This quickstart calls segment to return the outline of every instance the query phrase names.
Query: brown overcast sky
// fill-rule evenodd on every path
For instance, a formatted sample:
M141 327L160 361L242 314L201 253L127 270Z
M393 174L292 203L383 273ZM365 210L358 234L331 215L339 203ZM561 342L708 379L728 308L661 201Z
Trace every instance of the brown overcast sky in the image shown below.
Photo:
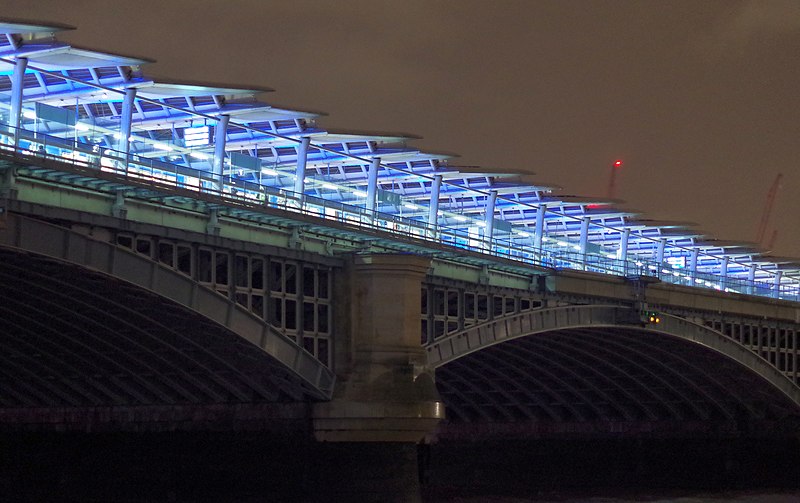
M626 161L616 189L626 208L641 210L648 217L696 222L701 229L721 239L753 240L770 185L779 172L785 176L775 207L773 225L779 231L776 254L800 256L800 149L797 142L800 131L800 2L793 0L690 0L686 1L494 0L339 0L335 1L203 0L0 0L0 16L67 23L79 28L60 37L80 45L158 60L144 70L151 75L236 84L253 84L275 88L264 100L285 106L327 111L322 127L407 132L425 137L417 144L428 150L460 153L460 165L480 165L497 171L535 173L534 180L563 186L565 194L605 195L610 163L618 157Z

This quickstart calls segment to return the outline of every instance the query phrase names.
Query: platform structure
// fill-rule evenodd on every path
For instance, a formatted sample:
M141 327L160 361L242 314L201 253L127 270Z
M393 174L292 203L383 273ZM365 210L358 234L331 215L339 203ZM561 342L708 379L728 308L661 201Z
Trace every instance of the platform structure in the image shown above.
M150 79L142 70L149 60L70 46L55 37L67 27L5 22L1 27L5 36L0 51L0 121L4 148L44 159L70 159L79 165L200 194L215 194L231 200L313 215L368 228L377 228L463 250L472 250L533 265L625 276L645 275L675 284L795 300L800 293L800 264L795 260L769 256L751 244L716 240L675 222L657 221L614 207L615 201L562 195L550 186L520 183L516 177L458 166L450 155L420 151L409 135L326 130L318 123L321 113L286 109L259 100L269 89L261 87L236 87Z

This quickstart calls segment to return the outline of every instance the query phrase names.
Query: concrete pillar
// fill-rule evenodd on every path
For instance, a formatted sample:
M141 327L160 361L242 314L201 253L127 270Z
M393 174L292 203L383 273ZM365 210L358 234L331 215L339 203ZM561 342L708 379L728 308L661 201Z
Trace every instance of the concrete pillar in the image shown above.
M23 92L24 80L24 76L28 62L28 58L18 58L15 63L11 81L11 97L9 122L13 129L10 131L14 136L14 146L17 146L19 142L19 131L21 123L21 116Z
M227 129L230 117L227 115L220 115L215 126L214 145L215 143L213 171L214 183L216 189L222 191L224 179L223 179L225 155L225 149L227 138Z
M366 205L367 210L371 212L375 210L376 206L377 192L377 186L378 172L381 159L377 157L372 159L369 167L368 174L367 198Z
M297 164L295 178L294 191L297 198L302 198L305 191L305 179L308 149L310 142L310 137L303 137L297 147Z
M435 175L432 183L430 195L430 201L428 223L431 226L436 226L438 223L439 196L442 182L442 175Z
M338 331L336 359L337 383L332 401L314 404L314 432L318 440L328 442L390 442L417 443L430 433L444 416L443 405L439 399L420 339L420 318L421 286L430 266L430 258L413 255L353 255L342 277L337 282L343 290L340 294L352 300L337 313L337 326L348 327Z
M755 294L755 282L756 264L750 264L748 268L748 282L747 293L751 294Z
M338 375L332 401L313 404L313 425L320 465L313 470L324 493L316 495L318 501L401 502L421 502L417 473L416 446L429 435L444 416L444 407L439 398L420 338L420 320L421 286L430 266L430 259L421 256L372 254L368 255L352 255L335 283L338 294L352 300L336 309L337 342L334 367Z

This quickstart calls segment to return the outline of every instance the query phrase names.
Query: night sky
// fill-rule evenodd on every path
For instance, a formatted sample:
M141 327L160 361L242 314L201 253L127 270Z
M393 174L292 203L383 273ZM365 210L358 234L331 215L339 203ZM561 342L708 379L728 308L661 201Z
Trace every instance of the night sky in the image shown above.
M652 1L368 0L309 1L229 0L102 0L0 0L0 16L65 23L79 28L58 38L83 46L158 60L144 69L147 75L275 88L262 99L276 105L327 112L321 127L410 133L424 137L415 144L426 150L460 154L450 165L480 166L489 171L531 173L533 181L561 186L565 194L605 196L611 162L620 157L625 163L618 177L617 192L623 208L642 211L646 217L691 222L716 238L753 241L770 186L778 173L785 174L770 226L779 230L775 255L800 256L799 146L800 128L800 2L793 0Z

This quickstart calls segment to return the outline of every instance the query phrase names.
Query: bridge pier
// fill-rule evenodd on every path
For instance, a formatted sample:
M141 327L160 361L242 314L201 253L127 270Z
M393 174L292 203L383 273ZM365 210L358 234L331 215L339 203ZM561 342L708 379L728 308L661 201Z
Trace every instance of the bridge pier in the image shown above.
M315 404L313 413L314 433L319 444L318 486L327 498L368 501L419 501L416 445L432 432L445 414L420 342L420 319L421 285L430 265L429 259L412 255L354 255L337 288L352 301L340 307L337 314L342 321L337 338L336 362L337 384L331 402Z

